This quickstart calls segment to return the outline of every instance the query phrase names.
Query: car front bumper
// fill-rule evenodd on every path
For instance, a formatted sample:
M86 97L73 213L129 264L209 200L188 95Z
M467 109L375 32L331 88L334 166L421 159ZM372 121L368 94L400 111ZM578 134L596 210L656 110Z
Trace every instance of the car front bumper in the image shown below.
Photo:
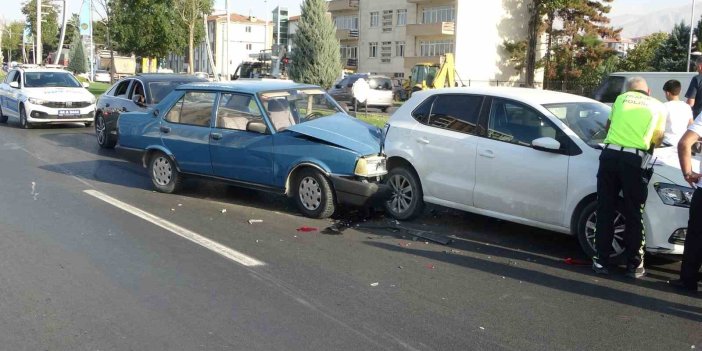
M52 108L34 104L26 103L26 110L27 122L37 124L43 123L52 124L78 122L93 122L95 111L95 104L81 108ZM60 114L59 111L63 111L68 110L73 113L69 115Z
M335 190L336 198L338 203L352 206L363 207L379 205L390 197L391 193L389 186L374 182L366 182L332 175L331 180Z
M684 241L680 240L672 240L671 237L677 231L687 228L689 216L689 208L684 207L672 206L664 204L654 189L649 187L649 193L644 212L644 220L646 236L645 251L656 254L682 255L684 247Z

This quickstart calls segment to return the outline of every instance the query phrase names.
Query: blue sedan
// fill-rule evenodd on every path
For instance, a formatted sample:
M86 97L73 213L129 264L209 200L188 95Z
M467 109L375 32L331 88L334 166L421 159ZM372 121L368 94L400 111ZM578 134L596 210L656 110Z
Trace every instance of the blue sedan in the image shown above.
M379 183L386 172L386 159L382 151L383 134L381 130L347 115L341 107L318 86L281 81L248 81L250 82L198 83L181 85L148 111L123 113L118 120L119 144L123 148L136 150L143 153L143 165L147 167L154 186L159 191L168 193L177 192L185 176L195 176L229 182L241 186L284 194L293 198L301 212L308 217L323 218L331 216L339 204L366 206L374 202L384 200L389 194L387 187Z

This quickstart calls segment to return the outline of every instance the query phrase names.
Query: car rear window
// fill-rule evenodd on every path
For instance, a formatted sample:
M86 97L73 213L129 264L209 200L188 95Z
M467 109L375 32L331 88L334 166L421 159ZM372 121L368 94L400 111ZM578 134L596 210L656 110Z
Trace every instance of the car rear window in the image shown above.
M392 81L388 78L373 78L369 79L369 85L371 89L382 90L391 90L393 89L393 85Z
M159 82L152 82L148 83L149 87L150 100L150 104L157 104L178 86L184 84L192 82L190 81L161 81Z

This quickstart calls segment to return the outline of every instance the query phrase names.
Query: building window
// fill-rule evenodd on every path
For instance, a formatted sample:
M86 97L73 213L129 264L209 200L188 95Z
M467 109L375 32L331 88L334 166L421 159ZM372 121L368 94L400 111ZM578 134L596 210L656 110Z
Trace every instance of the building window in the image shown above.
M370 27L378 27L379 25L379 12L371 12L370 15Z
M340 55L342 59L357 59L358 48L355 46L347 46L344 45L340 46Z
M451 40L439 40L435 41L420 41L420 56L426 57L433 56L437 56L445 54L454 52L454 42Z
M387 41L389 42L382 42L381 49L381 62L384 63L390 63L392 54L392 42Z
M438 7L423 8L422 13L422 23L425 24L444 22L455 22L455 8L452 6L440 6Z
M369 57L373 58L377 57L378 53L378 43L376 42L370 42L369 45Z
M358 16L339 16L334 19L334 21L337 29L339 29L358 30L359 26L359 21Z
M407 10L405 9L398 9L396 12L397 16L396 25L398 26L402 26L406 25L407 17Z
M404 72L397 72L395 73L394 73L393 77L396 78L404 78L405 75Z
M252 29L252 27L250 26L246 26L245 28L245 32L250 33L251 33Z
M395 47L395 56L402 57L406 56L405 55L405 41L397 41Z
M246 44L246 50L252 50L252 44L248 43L250 44Z
M382 31L385 32L391 32L392 30L393 18L393 10L384 10L383 12L382 27Z

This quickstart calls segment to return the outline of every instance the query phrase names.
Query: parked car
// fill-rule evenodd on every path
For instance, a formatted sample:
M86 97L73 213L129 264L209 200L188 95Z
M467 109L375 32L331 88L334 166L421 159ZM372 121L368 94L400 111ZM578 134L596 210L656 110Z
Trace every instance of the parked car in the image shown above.
M368 96L367 105L368 107L380 109L382 112L386 112L393 104L393 83L390 78L383 76L377 76L365 74L354 74L346 77L338 82L329 90L329 94L340 103L344 103L351 107L355 106L355 101L352 88L355 82L359 79L365 79L369 84L371 91Z
M614 103L617 97L626 91L626 81L634 77L642 77L646 80L651 91L651 95L664 103L666 99L663 86L668 80L675 79L681 82L685 90L693 77L699 73L695 72L616 72L611 74L606 78L602 82L592 95L593 99L605 103L610 104Z
M386 205L387 212L398 219L407 220L420 215L425 202L454 208L518 223L575 235L586 253L593 256L596 215L596 175L610 107L591 99L563 93L521 88L452 88L417 92L392 115L386 141L389 173L386 178L394 193ZM684 180L678 167L676 149L671 147L657 150L655 155L658 159L650 185L644 220L646 231L646 249L652 253L682 254L692 190ZM615 220L614 253L619 256L624 250L622 238L625 225L620 211Z
M211 75L206 72L194 72L193 75L199 78L204 79L208 81L212 81L214 80L212 75Z
M122 112L143 111L157 104L176 87L182 84L194 82L204 82L204 79L189 75L153 74L142 74L134 76L129 76L115 83L107 92L100 96L97 102L97 108L95 118L95 129L97 141L101 148L114 148L118 140L116 122Z
M80 122L88 126L92 125L95 111L95 96L87 90L88 83L81 84L71 73L60 69L50 69L38 67L25 67L21 67L10 70L0 87L0 122L6 122L9 117L18 119L23 129L31 128L36 125L59 124L73 122Z
M111 82L110 73L106 70L96 70L95 72L93 81L96 82L110 83Z
M284 194L293 197L300 211L308 217L323 218L331 216L339 204L363 206L373 201L382 202L389 193L380 181L385 172L386 157L381 153L382 130L345 114L343 109L319 87L283 81L238 81L225 83L189 84L179 86L154 107L152 111L123 113L118 121L120 146L143 152L143 165L147 167L154 186L159 191L169 193L177 191L185 176L195 176L226 181L237 185Z

